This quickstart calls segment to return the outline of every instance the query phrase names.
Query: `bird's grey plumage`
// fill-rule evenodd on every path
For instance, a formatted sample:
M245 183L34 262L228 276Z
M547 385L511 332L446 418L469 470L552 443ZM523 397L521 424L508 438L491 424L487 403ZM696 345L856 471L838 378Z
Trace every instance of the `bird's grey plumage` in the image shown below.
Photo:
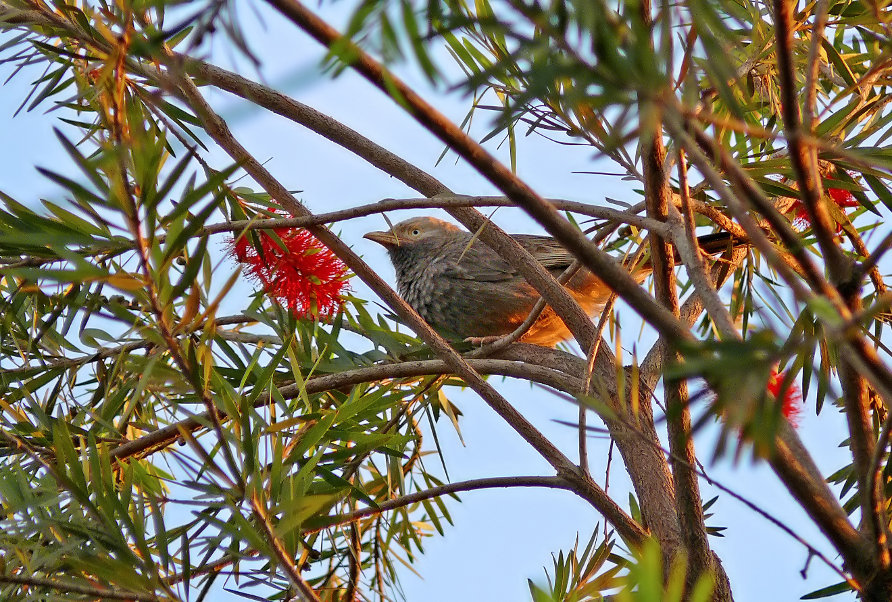
M539 295L509 263L489 247L473 238L472 234L449 223L428 216L410 219L395 225L390 232L371 232L366 237L386 247L395 268L398 292L431 325L463 337L490 337L508 334L520 325L532 309ZM514 235L515 239L556 277L573 263L574 257L551 237L531 235ZM590 315L605 303L610 292L596 276L582 268L565 286ZM571 336L564 324L549 307L521 340L539 344L552 345Z

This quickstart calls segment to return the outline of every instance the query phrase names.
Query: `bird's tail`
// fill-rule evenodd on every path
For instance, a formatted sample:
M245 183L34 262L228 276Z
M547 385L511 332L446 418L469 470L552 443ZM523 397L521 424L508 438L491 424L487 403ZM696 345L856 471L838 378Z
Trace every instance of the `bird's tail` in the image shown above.
M698 244L701 250L711 255L715 255L726 251L734 247L744 243L728 232L723 231L704 235L698 237ZM680 263L680 258L676 249L675 254L675 261Z
M702 252L714 256L725 252L737 246L748 244L727 232L717 232L704 235L698 237L698 245ZM650 275L652 268L651 258L648 256L639 260L633 269L629 258L624 263L630 271L636 278L640 282ZM676 264L682 263L682 259L677 249L674 249L674 260Z

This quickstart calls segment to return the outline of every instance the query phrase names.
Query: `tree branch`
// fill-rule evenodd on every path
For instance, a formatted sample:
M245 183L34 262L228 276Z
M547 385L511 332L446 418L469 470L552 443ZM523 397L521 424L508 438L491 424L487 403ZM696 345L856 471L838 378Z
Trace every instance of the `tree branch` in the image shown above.
M309 129L357 155L382 171L394 177L427 197L450 193L449 189L435 178L421 169L336 120L279 92L251 81L239 75L202 61L181 55L173 55L180 61L187 72L200 80L250 101Z
M297 397L303 391L311 395L332 390L339 390L359 384L430 375L455 373L452 367L443 360L418 360L389 364L379 364L307 379L303 385L295 384L279 387L279 393L286 399ZM571 394L582 389L582 381L578 378L548 367L532 364L523 364L515 358L510 357L505 359L467 359L467 364L480 374L494 374L531 380ZM164 448L179 440L181 431L193 432L206 426L211 418L205 414L199 414L161 428L148 434L115 447L108 453L112 459L118 461L134 456L151 454ZM257 399L254 407L261 407L267 404L267 399Z
M714 279L709 276L698 242L689 194L686 160L683 149L678 149L678 160L677 165L681 204L681 212L669 205L669 217L670 227L676 229L679 224L683 227L683 234L677 233L673 238L677 250L687 268L688 275L707 313L723 337L737 337L737 331L729 312L718 294Z
M572 490L572 484L564 478L557 476L512 476L508 477L498 477L482 478L446 484L381 502L377 507L371 507L360 509L345 515L331 516L314 523L311 527L302 530L304 534L314 533L330 527L348 524L366 517L376 516L389 511L411 505L426 500L467 491L498 488L529 487L537 487Z
M795 78L792 55L794 38L793 19L794 0L774 0L777 66L782 102L782 114L791 163L798 182L800 195L830 274L832 282L838 286L847 281L851 274L851 260L846 257L835 243L835 229L827 208L822 202L822 184L815 151L806 146L800 135L800 110L799 99L800 91Z
M822 529L852 569L859 580L867 580L874 562L866 552L863 538L852 536L859 533L849 524L847 516L795 432L784 422L778 434L775 455L769 460L774 470L797 500ZM804 267L817 291L830 293L830 300L839 298L836 290L827 284L808 258L801 253L801 243L785 221L777 215L773 208L751 187L751 183L737 169L723 148L717 148L709 142L704 134L695 128L695 134L702 146L716 152L723 167L741 192L776 226L783 238L789 237L793 253ZM729 207L735 207L738 202L724 187L720 180L716 181L713 171L698 148L687 145L685 132L679 129L677 137L696 158L705 177L712 179L716 188L727 195ZM773 246L742 210L735 213L748 233L752 242L759 250L774 253ZM799 284L791 275L788 282L795 291ZM812 294L799 287L806 299ZM843 305L843 312L848 315L847 308Z
M302 577L300 570L290 552L286 549L283 541L277 534L266 509L255 492L250 498L250 504L257 523L261 528L269 543L278 564L284 571L288 579L308 602L322 602L316 593Z
M828 488L819 471L804 446L787 423L783 421L773 454L767 459L780 479L825 535L831 541L859 582L863 583L875 573L877 567L870 549L870 543L850 523L847 514L842 508L833 492Z
M709 547L704 518L698 479L693 467L697 460L692 436L687 384L685 380L664 378L663 382L670 452L669 461L672 471L675 499L675 508L688 561L686 569L686 583L690 592L701 576L713 573L720 582L727 584L727 577L718 563L713 562L713 555ZM665 223L668 218L672 194L666 168L666 153L663 141L662 119L656 106L639 92L638 112L651 118L640 126L646 131L641 142L641 152L644 176L644 191L648 218ZM651 258L656 299L678 319L679 303L675 271L674 252L667 237L653 233L650 237ZM678 363L682 357L672 345L663 345L663 365ZM649 0L645 0L640 6L642 20L647 28L653 25ZM667 566L673 559L667 556ZM723 594L716 599L726 599ZM729 587L720 587L724 592Z
M445 209L475 207L515 207L514 203L505 197L458 195L441 195L428 198L386 199L373 203L356 206L342 210L299 217L264 219L242 220L208 225L197 232L196 236L207 234L276 228L291 228L323 225L395 210L433 208ZM634 226L639 228L664 234L669 233L666 225L636 214L635 210L636 206L627 211L621 211L589 204L561 199L547 199L559 210L572 212L591 217Z
M20 575L0 575L0 583L22 585L35 588L45 588L72 594L81 594L109 600L123 600L137 602L162 602L173 599L166 596L162 597L154 594L145 594L122 590L117 588L113 589L99 586L88 586L68 581L64 582L37 577ZM33 595L37 592L28 592Z

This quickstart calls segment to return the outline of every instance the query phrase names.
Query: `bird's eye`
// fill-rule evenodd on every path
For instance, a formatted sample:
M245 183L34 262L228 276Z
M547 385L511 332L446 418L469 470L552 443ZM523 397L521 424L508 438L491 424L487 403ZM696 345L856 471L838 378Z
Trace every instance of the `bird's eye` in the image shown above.
M418 236L420 234L420 230L418 229L414 229L411 234L414 236Z

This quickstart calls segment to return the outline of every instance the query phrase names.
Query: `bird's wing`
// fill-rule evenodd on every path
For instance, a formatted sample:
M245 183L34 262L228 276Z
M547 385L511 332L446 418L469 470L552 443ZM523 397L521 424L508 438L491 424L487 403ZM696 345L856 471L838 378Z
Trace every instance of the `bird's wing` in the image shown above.
M462 253L453 257L444 273L446 277L464 280L473 280L485 282L499 282L520 278L518 272L505 260L480 241L475 241L471 246L462 248ZM514 235L515 239L547 269L558 274L568 267L573 261L573 256L551 237L531 235Z
M486 282L502 282L516 279L519 275L510 265L488 247L478 241L469 248L464 249L464 252L452 258L446 265L442 276L453 279Z
M574 259L573 255L565 248L553 238L545 236L529 235L516 235L513 237L547 269L554 271L561 272L572 264Z
M466 239L456 240L456 244L449 246L446 254L443 258L446 268L443 275L448 278L453 278L457 280L474 280L482 282L503 282L520 278L520 276L514 268L497 253L480 241L472 238L469 233Z

